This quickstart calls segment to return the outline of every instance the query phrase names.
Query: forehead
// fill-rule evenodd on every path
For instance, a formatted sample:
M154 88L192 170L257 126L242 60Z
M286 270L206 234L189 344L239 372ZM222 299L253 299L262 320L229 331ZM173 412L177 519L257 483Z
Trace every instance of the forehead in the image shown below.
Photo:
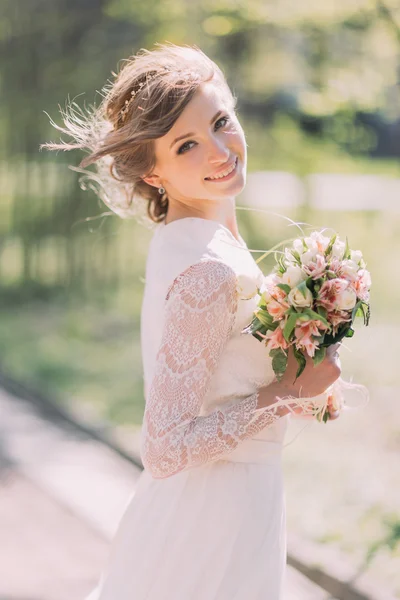
M207 109L212 110L216 107L217 109L226 107L229 103L229 97L227 92L220 84L212 81L201 84L191 100L185 108L181 116L184 117L191 113L196 112L199 110L207 111Z
M204 125L208 127L213 116L220 110L227 110L232 103L227 91L217 84L212 82L206 82L201 85L178 118L169 132L161 139L167 142L173 139L177 136L190 132Z

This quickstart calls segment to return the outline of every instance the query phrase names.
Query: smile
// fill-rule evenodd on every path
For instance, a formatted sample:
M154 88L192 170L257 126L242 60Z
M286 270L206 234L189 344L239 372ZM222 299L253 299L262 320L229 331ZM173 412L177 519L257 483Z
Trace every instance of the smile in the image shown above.
M229 179L234 176L238 162L238 158L236 156L235 162L233 163L218 175L211 177L206 177L205 180L210 181L224 181Z

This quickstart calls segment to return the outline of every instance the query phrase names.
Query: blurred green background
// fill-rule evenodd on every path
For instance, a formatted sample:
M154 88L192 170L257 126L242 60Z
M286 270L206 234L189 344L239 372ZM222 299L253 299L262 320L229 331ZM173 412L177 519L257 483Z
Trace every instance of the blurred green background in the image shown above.
M376 573L400 591L399 522L399 486L395 484L392 462L400 447L397 362L400 230L400 6L398 0L302 0L146 0L29 0L3 0L0 6L0 87L0 173L0 368L4 372L40 390L86 419L111 422L116 430L125 432L125 441L140 425L144 409L140 335L140 312L150 231L133 220L124 221L109 212L92 191L81 190L78 174L67 167L80 163L81 154L39 152L39 144L60 139L44 111L61 125L58 106L64 107L67 96L81 105L101 102L98 92L122 59L159 41L198 45L222 67L238 100L239 117L246 132L249 153L247 189L237 200L239 228L250 249L265 250L297 233L282 216L317 227L329 227L348 237L352 248L362 250L373 279L371 326L366 329L359 322L355 337L341 355L344 374L369 387L372 401L366 410L335 428L336 441L328 441L322 433L323 444L339 444L349 452L358 453L367 428L374 441L367 446L378 466L386 464L375 494L360 493L368 484L366 456L348 476L352 486L361 473L354 516L345 513L329 528L297 522L297 510L289 508L289 524L316 539L336 543L362 562L369 547L377 565ZM289 453L287 465L290 485L300 494L294 472L306 475L305 463ZM295 448L304 444L304 462L316 459L305 432ZM345 497L346 480L337 483L336 489ZM355 523L354 537L350 536L349 520ZM313 463L319 474L327 466ZM259 265L267 272L271 262Z

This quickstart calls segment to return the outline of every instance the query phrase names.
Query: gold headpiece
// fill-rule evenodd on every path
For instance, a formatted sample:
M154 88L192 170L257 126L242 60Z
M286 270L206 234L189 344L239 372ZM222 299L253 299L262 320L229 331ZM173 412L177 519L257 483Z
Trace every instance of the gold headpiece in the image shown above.
M140 82L138 90L132 90L130 94L132 95L129 99L125 100L125 104L123 108L120 112L120 116L122 121L124 121L129 110L130 105L137 93L140 91L144 84L144 82Z
M136 95L137 94L142 90L143 86L154 78L156 77L157 73L156 73L151 74L146 76L146 81L141 82L136 90L134 88L130 93L131 97L129 99L125 100L125 104L123 108L121 109L120 113L120 117L122 121L124 121L128 112L129 112L129 108ZM167 70L166 68L163 69Z

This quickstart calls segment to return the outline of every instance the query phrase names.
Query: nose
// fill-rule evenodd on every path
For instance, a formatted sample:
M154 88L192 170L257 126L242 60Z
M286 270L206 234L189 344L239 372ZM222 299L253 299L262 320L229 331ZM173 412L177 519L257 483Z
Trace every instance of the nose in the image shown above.
M228 161L230 155L230 151L222 140L215 137L213 137L209 143L208 157L210 164L222 164Z

